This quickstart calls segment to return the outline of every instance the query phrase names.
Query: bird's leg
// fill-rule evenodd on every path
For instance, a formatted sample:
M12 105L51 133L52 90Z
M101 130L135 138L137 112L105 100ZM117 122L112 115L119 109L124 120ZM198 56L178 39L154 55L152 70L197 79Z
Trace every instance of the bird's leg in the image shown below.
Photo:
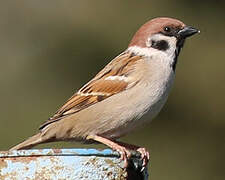
M116 143L122 146L127 148L128 149L132 150L137 151L141 154L141 157L143 161L143 166L146 166L150 158L150 153L145 149L147 148L143 148L135 145L122 142L120 142L116 141Z
M124 165L126 169L128 166L128 160L131 156L131 154L129 150L125 147L109 139L96 135L90 135L85 139L89 140L91 139L99 142L106 145L112 149L116 151L121 155L121 159L124 160Z

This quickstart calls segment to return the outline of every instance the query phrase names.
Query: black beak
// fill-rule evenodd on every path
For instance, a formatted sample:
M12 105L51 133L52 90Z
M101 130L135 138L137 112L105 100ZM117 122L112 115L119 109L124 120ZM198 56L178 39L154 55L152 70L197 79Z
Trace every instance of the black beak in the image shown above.
M185 27L178 32L178 35L182 38L186 38L191 36L197 33L201 33L200 32L198 29L188 26Z

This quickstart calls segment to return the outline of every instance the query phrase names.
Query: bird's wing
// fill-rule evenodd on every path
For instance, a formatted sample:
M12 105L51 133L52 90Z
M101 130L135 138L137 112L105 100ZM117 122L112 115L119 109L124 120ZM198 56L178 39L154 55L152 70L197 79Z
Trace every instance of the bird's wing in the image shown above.
M39 128L42 129L47 125L51 123L59 120L65 117L80 111L111 96L115 94L119 93L133 86L138 83L138 81L130 80L129 75L133 72L134 67L138 60L143 58L132 53L123 53L114 59L90 81L85 85L77 92L50 118Z

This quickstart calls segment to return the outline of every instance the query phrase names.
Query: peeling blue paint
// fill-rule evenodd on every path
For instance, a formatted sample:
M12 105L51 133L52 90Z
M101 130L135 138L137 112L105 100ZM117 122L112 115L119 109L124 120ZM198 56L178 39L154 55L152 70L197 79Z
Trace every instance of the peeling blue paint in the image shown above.
M33 150L28 150L10 151L0 152L0 179L3 180L19 179L17 180L26 179L53 179L51 180L65 179L69 180L76 179L85 179L97 180L102 179L106 180L119 179L127 179L129 172L123 168L123 162L118 158L120 157L118 153L109 149L102 150L90 149L35 149ZM137 160L140 159L140 155L132 152L132 158ZM142 179L147 179L146 175ZM138 163L133 167L139 166ZM136 171L140 174L144 173ZM145 170L145 174L147 174L147 170Z

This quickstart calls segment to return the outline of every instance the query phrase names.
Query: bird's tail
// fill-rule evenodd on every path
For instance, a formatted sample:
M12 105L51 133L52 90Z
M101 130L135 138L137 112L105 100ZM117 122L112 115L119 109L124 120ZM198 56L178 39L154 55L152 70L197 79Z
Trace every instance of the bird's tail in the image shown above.
M42 136L41 138L41 133L39 133L35 134L35 135L31 137L19 144L11 148L9 151L16 150L25 149L29 149L38 144L39 144L43 143Z

